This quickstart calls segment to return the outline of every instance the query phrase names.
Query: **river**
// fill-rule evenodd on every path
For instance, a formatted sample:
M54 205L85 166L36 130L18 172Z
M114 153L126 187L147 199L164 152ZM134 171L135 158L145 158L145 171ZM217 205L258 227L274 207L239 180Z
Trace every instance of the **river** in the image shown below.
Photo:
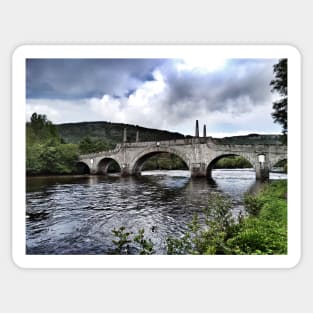
M188 171L149 171L143 172L141 177L130 177L124 178L117 175L105 176L77 176L39 177L27 178L26 207L26 254L110 254L114 246L111 241L115 239L111 230L124 226L129 231L137 233L139 229L144 229L146 237L152 240L156 254L166 254L166 238L170 236L180 237L186 231L187 226L196 212L200 217L212 190L227 194L233 201L233 214L235 218L241 210L244 214L244 208L242 203L244 193L257 191L261 184L255 180L254 171L250 169L225 170L217 169L213 171L213 181L209 182L205 179L191 179ZM270 179L287 179L287 174L271 173Z

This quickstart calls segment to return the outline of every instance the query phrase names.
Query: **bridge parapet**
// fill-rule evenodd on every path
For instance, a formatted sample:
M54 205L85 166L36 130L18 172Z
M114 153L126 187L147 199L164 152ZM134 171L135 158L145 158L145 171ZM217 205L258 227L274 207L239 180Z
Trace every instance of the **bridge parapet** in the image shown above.
M211 137L206 137L208 138L187 138L183 139L165 140L146 141L134 142L127 142L122 145L125 147L146 147L155 145L159 144L164 146L189 145L201 143L202 144L206 143L211 142Z
M125 142L116 146L113 150L81 155L78 159L89 167L92 174L101 173L105 174L110 162L115 161L120 166L122 175L135 175L140 173L143 163L151 156L161 153L168 153L176 155L182 159L186 164L191 172L191 176L210 176L211 171L218 160L226 156L238 155L247 159L255 169L257 178L268 178L269 172L274 164L283 159L287 159L287 147L280 144L251 144L251 141L247 144L223 144L215 142L210 136L205 138L188 138L182 139L161 141L131 142ZM260 164L260 155L264 159Z
M236 151L261 152L282 153L287 153L287 147L284 145L277 145L259 144L255 145L251 144L243 145L238 144L236 145L229 144L225 145L219 144L217 144L214 146L216 150L223 151Z

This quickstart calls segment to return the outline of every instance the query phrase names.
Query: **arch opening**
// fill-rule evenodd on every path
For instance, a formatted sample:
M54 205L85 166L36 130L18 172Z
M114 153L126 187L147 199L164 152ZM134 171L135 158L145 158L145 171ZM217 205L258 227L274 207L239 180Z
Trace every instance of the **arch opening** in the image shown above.
M90 174L90 170L89 166L85 163L80 161L76 163L76 170L77 174L78 174L82 175L87 174L85 175Z
M285 159L282 159L277 162L272 166L270 171L272 172L279 173L287 173L288 167L287 158L283 158Z
M146 154L140 157L135 163L133 171L135 175L141 175L142 171L165 170L189 170L188 166L184 160L179 156L177 154L165 151L155 151Z
M112 158L104 158L98 163L97 174L101 175L105 175L112 174L121 173L121 168L118 162Z
M253 168L253 166L250 161L246 158L238 154L225 154L217 157L211 161L207 168L207 175L211 180L212 178L212 171L216 169L249 169Z

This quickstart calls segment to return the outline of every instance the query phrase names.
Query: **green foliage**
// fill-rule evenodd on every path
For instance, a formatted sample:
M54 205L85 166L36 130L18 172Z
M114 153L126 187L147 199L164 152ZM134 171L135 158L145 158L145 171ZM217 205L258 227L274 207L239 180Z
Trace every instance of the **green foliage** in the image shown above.
M33 175L40 174L43 167L42 162L40 157L44 150L43 144L37 143L32 144L28 143L27 142L26 149L26 173L29 175Z
M258 195L254 197L253 204L257 203L257 206L261 205L261 209L259 210L258 217L252 215L244 219L240 224L237 231L232 238L229 239L227 243L232 254L287 254L287 203L286 199L287 195L287 181L277 181L270 184Z
M229 239L227 243L232 254L287 254L287 234L285 229L281 227L280 223L276 221L267 220L263 219L250 218L245 220L241 227L240 231L233 237Z
M246 145L249 144L281 144L282 135L266 135L254 134L251 134L247 135L239 136L235 136L220 138L215 138L213 139L216 144L235 144L233 145L240 144Z
M217 192L211 193L208 201L208 205L205 210L206 220L207 225L212 225L212 222L223 231L226 232L234 223L232 215L231 209L233 205L230 199Z
M75 172L75 165L78 158L79 151L78 150L78 146L73 144L64 144L58 134L56 127L49 121L48 121L46 116L34 113L31 118L31 122L26 124L26 171L27 175L54 174L69 174Z
M184 255L188 254L201 255L237 254L241 255L258 254L270 255L271 254L287 254L287 181L277 181L270 183L259 195L245 197L245 204L249 215L245 217L241 217L236 224L231 212L232 204L230 199L218 193L213 193L209 199L208 206L204 211L204 223L200 223L198 215L194 215L192 221L188 226L188 230L179 238L171 237L167 238L167 254L172 255ZM124 226L117 230L113 230L114 235L119 239L112 242L116 245L115 253L120 254L127 254L132 244L140 254L152 254L154 253L152 240L144 238L144 229L139 230L138 234L132 239L130 238L131 232L126 232Z
M197 238L199 237L200 225L198 220L198 216L195 214L191 223L188 225L189 231L185 232L183 236L179 238L170 237L166 239L167 247L167 254L172 255L176 255L193 254L194 248L196 244L196 240L199 245L199 242Z
M143 166L142 170L172 170L187 169L187 167L185 163L177 156L172 154L166 153L160 153L160 154L153 156L146 161Z
M262 201L259 197L246 193L244 196L245 210L246 208L247 213L253 216L258 216L261 210L264 203Z
M217 162L214 166L214 168L226 168L230 169L237 168L250 168L252 167L251 163L244 158L240 156L228 156L230 157L225 157L217 161Z
M113 249L113 254L129 254L130 249L132 248L139 252L140 255L150 255L154 253L154 247L153 242L149 239L147 240L144 236L144 229L139 229L138 234L131 238L132 232L126 232L124 225L118 229L113 229L112 232L117 239L112 241L115 246L114 251Z
M148 240L144 238L144 229L140 229L138 232L138 233L134 238L134 242L135 242L140 245L140 250L139 254L142 255L150 255L154 253L153 246L154 246L150 238Z
M113 252L115 254L128 254L129 250L129 244L133 241L128 237L133 233L131 232L126 232L124 227L123 226L118 229L113 228L112 232L117 239L112 241L115 246L115 248Z
M87 136L94 140L98 139L103 140L108 143L114 148L117 143L121 143L123 138L123 131L126 126L127 130L127 142L136 142L136 135L137 129L139 132L139 137L140 141L156 141L178 139L183 139L186 137L179 133L172 132L155 129L146 128L135 125L117 123L105 122L83 122L81 123L72 123L56 125L59 133L67 142L79 144L82 139Z
M52 145L48 143L44 147L43 151L39 157L39 160L42 165L42 173L47 174L69 174L75 172L75 164L77 160L78 150L76 145L70 144L60 144Z
M36 114L38 113L33 113L31 117L31 121L29 125L28 125L31 129L31 134L28 135L30 136L34 140L46 141L47 140L54 140L59 141L59 138L57 130L55 126L49 121L47 119L46 115ZM27 138L31 139L31 138L27 137Z
M189 225L189 231L184 234L181 238L167 238L167 254L226 254L228 250L226 242L232 231L232 228L235 223L231 213L232 204L230 200L218 193L213 193L210 198L207 209L204 210L206 227L201 226L197 215L194 216L192 221Z
M167 246L167 254L170 255L178 255L191 254L192 252L192 243L189 232L186 232L181 238L177 238L171 237L167 238L166 242Z
M92 140L89 136L85 137L79 142L79 150L81 154L85 154L103 151L109 150L114 148L114 145L110 144L109 142L102 139L96 139Z
M272 170L274 170L276 168L282 168L282 171L285 173L287 173L288 169L288 163L286 159L285 159L283 160L282 160L275 164Z
M274 122L278 123L282 125L282 131L284 135L284 139L286 140L286 136L288 127L287 122L287 117L288 95L288 86L287 59L280 59L278 63L274 65L273 70L275 77L270 83L272 87L272 92L277 92L281 98L273 103L273 107L274 111L272 115L274 119Z
M217 193L213 195L209 201L208 207L205 211L205 222L207 227L200 226L198 219L194 218L192 223L189 226L190 231L185 233L181 238L168 238L167 243L167 253L170 254L273 254L287 254L287 208L286 195L287 185L285 181L274 182L267 186L263 192L256 196L245 196L245 203L249 216L245 218L241 218L236 224L230 212L231 204L230 200Z

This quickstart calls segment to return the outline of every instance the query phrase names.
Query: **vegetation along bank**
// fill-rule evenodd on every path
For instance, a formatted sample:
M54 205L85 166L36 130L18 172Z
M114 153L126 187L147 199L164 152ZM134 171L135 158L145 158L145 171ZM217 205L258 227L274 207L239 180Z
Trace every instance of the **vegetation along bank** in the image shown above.
M167 237L167 254L174 255L196 254L207 255L276 255L287 254L287 181L272 181L257 195L246 194L245 199L246 216L240 216L236 221L231 212L232 204L231 200L218 193L213 194L209 201L207 208L204 210L205 220L205 226L199 222L199 218L195 215L189 226L189 230L180 238ZM145 238L143 229L139 229L138 234L133 234L125 229L125 227L121 227L112 231L116 238L113 242L115 249L112 253L117 254L154 254L153 243L150 238Z

